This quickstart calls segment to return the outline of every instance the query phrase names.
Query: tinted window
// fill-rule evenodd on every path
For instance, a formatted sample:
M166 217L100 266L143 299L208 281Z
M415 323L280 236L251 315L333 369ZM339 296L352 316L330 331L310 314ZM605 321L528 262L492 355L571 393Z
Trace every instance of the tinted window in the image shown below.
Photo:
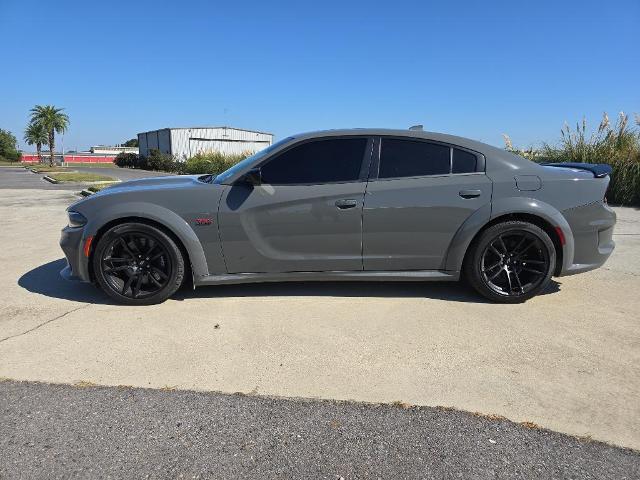
M383 139L379 171L379 178L406 177L445 174L450 173L450 147L441 145L418 141L391 139Z
M358 180L367 142L367 138L356 138L352 139L337 139L313 141L292 148L273 159L261 168L263 182L269 184L315 184L333 182L345 182Z
M452 173L468 173L476 171L476 167L477 159L476 155L470 153L465 151L460 150L453 148L452 167Z
M215 177L214 183L220 184L224 183L232 176L238 172L245 169L248 166L256 162L265 157L274 150L293 140L293 137L288 137L273 144L259 151L243 160Z

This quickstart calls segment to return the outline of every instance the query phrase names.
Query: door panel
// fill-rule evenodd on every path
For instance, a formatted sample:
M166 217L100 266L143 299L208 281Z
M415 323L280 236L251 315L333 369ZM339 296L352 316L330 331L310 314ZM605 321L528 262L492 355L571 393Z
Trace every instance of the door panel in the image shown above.
M366 182L358 182L317 185L269 185L251 186L238 184L227 188L223 195L219 209L218 220L225 261L229 273L344 270L362 270L362 209Z
M365 270L435 270L444 268L445 255L454 235L467 218L491 200L492 182L483 174L469 174L411 178L370 180L367 188L363 213L363 262Z

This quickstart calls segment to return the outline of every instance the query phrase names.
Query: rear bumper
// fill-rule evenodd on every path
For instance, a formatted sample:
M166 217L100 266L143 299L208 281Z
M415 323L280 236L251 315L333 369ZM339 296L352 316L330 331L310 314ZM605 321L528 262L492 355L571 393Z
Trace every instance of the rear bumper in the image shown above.
M573 253L572 258L565 261L560 276L566 276L593 270L603 265L611 255L615 247L615 243L612 236L616 219L616 213L602 201L586 205L561 212L570 226L573 239Z
M81 227L72 228L67 226L61 231L60 246L63 251L67 261L67 266L60 273L64 279L72 281L79 281L90 282L90 277L88 267L88 259L84 256L82 247L84 242L84 229Z

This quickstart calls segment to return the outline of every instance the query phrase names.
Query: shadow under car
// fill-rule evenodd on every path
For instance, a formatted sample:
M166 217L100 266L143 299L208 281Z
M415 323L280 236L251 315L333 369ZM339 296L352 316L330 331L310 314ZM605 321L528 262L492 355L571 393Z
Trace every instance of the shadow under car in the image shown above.
M302 297L306 296L319 297L366 297L389 298L427 298L468 303L490 303L463 282L390 282L350 281L337 282L327 281L310 281L306 282L276 282L207 286L199 287L194 290L184 286L171 298L180 301L187 301L192 298L257 297L281 296ZM19 286L31 292L51 297L80 302L100 304L116 304L97 287L88 283L67 281L60 276L60 272L66 265L66 259L59 259L34 268L22 275L18 281ZM557 293L560 289L560 284L553 279L542 295Z

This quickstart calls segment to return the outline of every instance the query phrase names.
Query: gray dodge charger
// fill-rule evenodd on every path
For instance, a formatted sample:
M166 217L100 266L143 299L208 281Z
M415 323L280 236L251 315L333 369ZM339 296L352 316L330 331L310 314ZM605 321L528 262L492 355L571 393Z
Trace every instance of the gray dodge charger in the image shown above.
M604 164L537 164L498 148L457 136L410 130L356 129L315 132L289 137L257 153L218 175L160 177L124 182L79 201L68 208L69 225L62 230L61 245L69 264L61 273L66 278L95 283L116 301L129 304L153 304L166 300L187 280L194 286L269 281L349 280L386 281L454 281L464 278L483 296L495 302L519 303L543 291L552 277L580 273L602 266L614 249L612 234L616 216L605 201L611 168Z

